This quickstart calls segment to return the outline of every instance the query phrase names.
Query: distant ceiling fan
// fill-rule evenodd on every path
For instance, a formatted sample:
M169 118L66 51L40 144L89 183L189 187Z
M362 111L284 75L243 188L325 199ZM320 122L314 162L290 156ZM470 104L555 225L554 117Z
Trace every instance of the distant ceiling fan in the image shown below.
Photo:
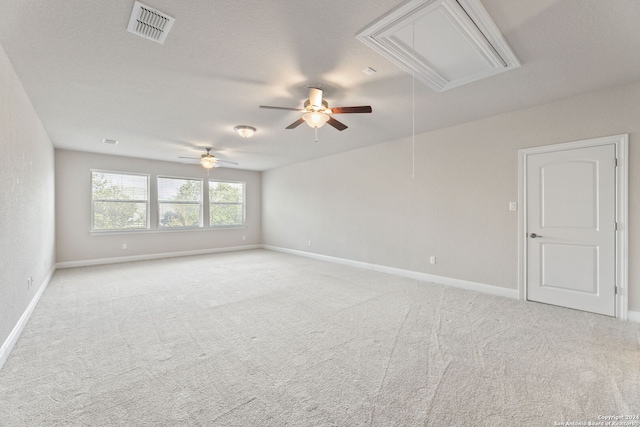
M201 154L200 158L179 156L178 158L187 159L199 160L201 165L205 168L209 169L222 166L218 163L226 163L236 165L238 165L238 163L230 161L220 159L211 154L210 151L213 149L209 147L210 148L205 148L207 154Z
M309 99L304 102L304 108L294 108L270 106L265 106L261 105L260 108L270 109L291 110L305 113L300 118L285 128L288 129L293 129L305 122L311 127L317 130L326 123L340 131L347 129L347 126L331 116L331 114L368 113L372 112L371 106L335 107L329 109L327 101L323 100L322 95L322 89L311 87L309 91ZM316 134L316 142L317 140L317 132Z

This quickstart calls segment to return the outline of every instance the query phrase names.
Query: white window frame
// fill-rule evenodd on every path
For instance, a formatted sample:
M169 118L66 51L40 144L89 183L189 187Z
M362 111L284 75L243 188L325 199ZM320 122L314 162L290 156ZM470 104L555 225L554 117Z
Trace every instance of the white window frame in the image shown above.
M208 219L210 228L216 229L229 228L242 228L246 226L246 181L240 181L216 179L207 179L207 190L208 212L209 210ZM217 183L242 184L242 199L241 203L242 207L242 220L241 224L219 225L211 224L211 207L214 205L236 205L241 204L236 202L233 203L225 202L224 203L212 202L210 198L211 184L212 182Z
M157 229L162 231L181 230L187 230L202 229L203 225L204 211L203 213L204 199L204 181L202 178L170 176L166 175L157 175L156 180L157 206ZM200 201L163 201L160 197L160 179L167 179L191 181L196 181L200 183ZM192 226L165 226L161 225L161 205L165 203L168 204L199 205L199 220L198 225Z
M139 232L148 231L150 228L150 185L151 177L149 174L130 172L117 171L97 169L90 169L90 233L106 233ZM134 203L145 203L146 207L146 213L145 228L128 228L98 229L94 228L94 211L95 213L94 204L95 201L102 202L123 203L127 202ZM94 173L98 173L119 175L140 176L146 177L146 199L94 199L93 187L94 177Z

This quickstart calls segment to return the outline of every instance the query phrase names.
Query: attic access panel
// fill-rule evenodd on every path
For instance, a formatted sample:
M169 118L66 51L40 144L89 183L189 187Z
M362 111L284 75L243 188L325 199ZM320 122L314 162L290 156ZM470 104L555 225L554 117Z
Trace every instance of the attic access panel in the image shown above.
M478 0L409 0L372 23L356 35L358 39L438 92L446 90L519 67L520 63L487 12Z

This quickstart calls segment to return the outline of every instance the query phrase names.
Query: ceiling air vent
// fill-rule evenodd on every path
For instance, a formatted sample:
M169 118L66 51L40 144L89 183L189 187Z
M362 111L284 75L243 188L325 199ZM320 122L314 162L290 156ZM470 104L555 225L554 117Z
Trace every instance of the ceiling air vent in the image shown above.
M478 0L408 0L368 26L356 35L358 39L437 91L443 91L519 67L520 63L485 9Z
M135 1L127 29L130 32L141 36L153 41L163 44L166 37L174 22L174 18L139 2Z

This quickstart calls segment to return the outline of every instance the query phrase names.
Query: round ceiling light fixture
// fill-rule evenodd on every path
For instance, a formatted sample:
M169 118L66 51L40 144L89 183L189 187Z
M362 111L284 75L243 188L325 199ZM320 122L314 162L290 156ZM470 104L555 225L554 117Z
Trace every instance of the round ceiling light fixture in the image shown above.
M244 138L248 138L252 136L256 132L256 128L246 125L239 125L235 127L234 128L234 129L240 136Z

